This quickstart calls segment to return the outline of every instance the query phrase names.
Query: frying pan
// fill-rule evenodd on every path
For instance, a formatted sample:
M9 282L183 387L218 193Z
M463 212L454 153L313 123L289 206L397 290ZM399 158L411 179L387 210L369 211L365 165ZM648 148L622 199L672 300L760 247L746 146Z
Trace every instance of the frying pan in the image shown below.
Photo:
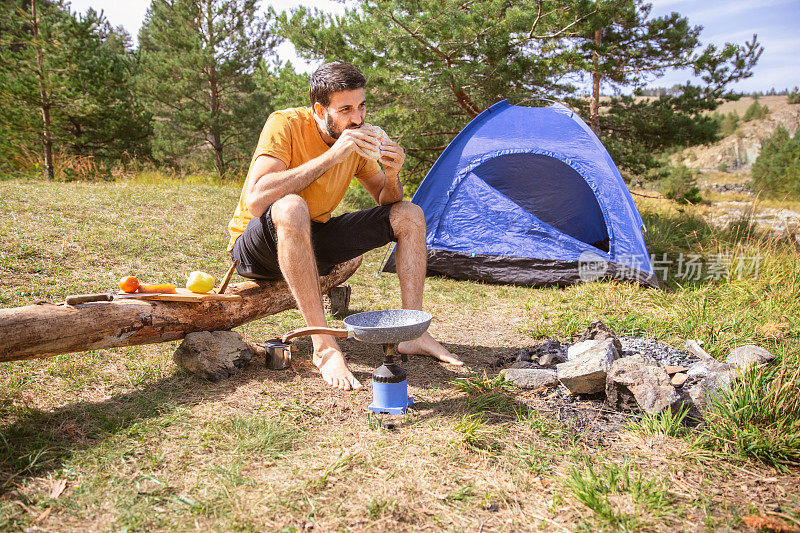
M354 338L365 343L378 344L393 344L418 338L427 330L432 318L430 314L424 311L400 309L383 310L364 312L351 315L343 320L346 329L339 329L323 327L305 327L294 330L284 335L281 339L283 343L297 337L318 334L326 334L341 338Z

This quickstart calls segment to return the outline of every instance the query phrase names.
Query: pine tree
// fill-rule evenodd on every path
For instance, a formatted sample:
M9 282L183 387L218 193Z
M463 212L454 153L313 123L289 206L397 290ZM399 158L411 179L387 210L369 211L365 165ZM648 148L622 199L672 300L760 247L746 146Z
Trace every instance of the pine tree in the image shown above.
M257 90L264 95L275 109L298 107L309 105L308 94L310 79L308 74L296 72L292 64L288 62L277 64L269 64L263 61L256 70L255 79Z
M40 143L44 162L43 174L50 179L54 178L53 146L55 141L52 114L54 110L64 105L64 89L71 69L67 59L59 50L64 40L70 20L61 3L54 3L43 0L30 0L21 2L3 3L0 24L0 85L3 108L7 105L18 106L17 119L11 126L21 138L37 137Z
M72 153L97 156L109 160L117 160L123 157L145 157L149 155L149 138L152 133L151 118L135 95L133 80L138 66L131 50L130 37L122 28L113 29L105 18L90 8L86 14L76 16L72 24L70 39L66 42L65 52L76 67L67 81L66 89L67 101L62 111L64 140Z
M676 13L656 18L650 18L651 5L638 0L599 0L581 6L587 12L579 28L568 40L581 51L581 61L574 64L580 71L588 73L592 81L592 96L590 104L590 124L596 133L600 131L599 114L601 84L616 89L626 87L640 87L648 80L659 77L667 68L686 67L692 64L692 53L699 44L700 27L691 27L687 19Z
M650 5L640 0L589 0L517 2L494 0L475 2L460 0L361 0L340 18L301 8L281 18L282 31L304 58L316 60L346 59L361 68L369 79L370 102L387 133L402 138L412 161L410 171L418 176L432 164L436 156L469 119L504 97L516 104L532 96L563 97L577 92L569 80L588 76L594 87L594 103L590 107L581 97L569 100L595 127L620 166L638 174L656 165L654 154L668 147L714 140L718 123L703 112L715 109L720 98L729 96L728 84L748 76L761 51L756 39L744 45L699 48L700 29L676 14L650 19ZM600 87L635 89L660 76L668 67L691 67L704 84L674 86L667 95L650 101L628 97L609 99L609 113L599 114Z
M793 199L800 199L800 135L796 132L793 139L785 128L778 126L771 136L763 141L760 153L752 168L752 184L754 189L769 197L789 197Z
M139 35L141 64L137 85L155 119L154 154L163 160L175 162L204 145L212 149L216 171L224 176L231 160L242 160L251 148L269 111L269 106L264 95L256 91L253 76L254 70L278 42L270 30L268 18L257 14L257 0L153 0Z
M124 152L135 154L146 153L146 139L149 131L148 118L136 103L129 82L134 59L125 44L127 36L111 28L105 18L91 10L85 16L75 16L64 3L44 0L22 0L0 6L0 111L6 131L0 143L0 154L8 166L8 161L40 146L44 163L43 174L50 179L55 177L54 156L57 147L66 153L118 158Z
M726 137L734 133L738 127L740 119L738 113L732 111L729 113L724 115L719 119L720 125L720 136Z
M408 155L404 180L418 181L442 149L468 121L497 101L506 98L515 103L539 95L552 97L572 91L574 87L560 80L576 57L574 50L556 46L559 38L567 33L578 17L562 2L552 1L530 2L442 0L363 0L338 17L302 8L281 17L281 31L294 45L301 57L316 61L346 60L361 68L368 80L368 119L380 124L390 135L401 140Z
M742 122L747 122L753 120L762 120L769 114L769 110L768 106L764 105L760 105L757 98L746 110L742 118Z
M650 17L651 5L641 0L602 0L582 5L588 14L570 42L580 51L582 60L575 65L578 71L592 80L593 94L588 104L580 99L569 100L585 115L619 166L628 173L643 175L658 164L655 154L673 146L687 146L715 141L718 122L706 113L715 109L723 99L736 99L729 89L731 83L749 77L763 50L754 34L752 40L741 45L729 43L720 48L712 44L702 49L699 39L702 27L690 25L688 19L676 13L654 18ZM604 103L607 112L600 114L600 94L603 87L616 93L625 88L639 89L660 76L669 68L689 68L703 81L698 86L690 83L675 86L665 95L649 101L628 96L609 97Z

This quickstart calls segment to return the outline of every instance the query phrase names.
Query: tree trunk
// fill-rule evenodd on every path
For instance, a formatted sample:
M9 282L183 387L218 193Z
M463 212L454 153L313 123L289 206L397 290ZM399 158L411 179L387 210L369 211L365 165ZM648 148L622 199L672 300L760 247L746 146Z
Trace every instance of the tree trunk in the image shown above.
M216 74L212 67L210 79L211 111L211 139L216 158L216 164L218 172L221 178L225 175L225 164L223 156L223 145L221 141L221 137L219 124L220 106L218 89L217 85Z
M243 299L235 301L204 301L193 303L123 299L110 302L95 302L73 306L51 303L0 310L0 362L45 357L71 352L165 342L181 339L190 332L225 330L295 307L295 302L285 281L248 281L229 286L225 294L239 294ZM326 293L349 278L361 264L361 256L347 262L337 265L331 273L320 278L321 290Z
M51 123L50 110L51 104L48 95L44 73L43 60L43 53L41 45L39 41L39 28L38 15L36 7L36 0L32 0L31 5L32 27L37 59L37 74L40 93L40 107L43 121L42 136L45 165L44 173L46 178L50 179L54 179L54 170L51 131Z
M215 153L217 170L221 178L224 177L225 170L225 164L223 156L223 145L221 141L220 122L221 103L220 100L219 82L217 77L216 60L216 37L213 24L213 6L207 3L205 12L208 32L208 52L211 58L211 63L208 69L209 92L210 102L211 124L211 143Z
M594 36L596 48L593 52L592 56L593 60L592 81L592 96L590 104L590 125L595 134L599 135L599 108L600 88L601 76L599 64L599 54L597 50L602 43L601 30L595 30L595 36Z

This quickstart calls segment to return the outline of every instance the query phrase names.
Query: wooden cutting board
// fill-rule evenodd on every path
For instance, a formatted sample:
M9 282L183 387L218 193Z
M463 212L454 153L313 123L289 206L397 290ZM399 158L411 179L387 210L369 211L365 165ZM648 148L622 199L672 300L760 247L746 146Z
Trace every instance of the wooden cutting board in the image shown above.
M232 294L217 294L213 292L203 293L195 293L183 288L176 288L177 293L128 293L120 292L116 294L123 296L127 299L154 300L163 301L197 302L208 301L234 301L241 300L241 296Z

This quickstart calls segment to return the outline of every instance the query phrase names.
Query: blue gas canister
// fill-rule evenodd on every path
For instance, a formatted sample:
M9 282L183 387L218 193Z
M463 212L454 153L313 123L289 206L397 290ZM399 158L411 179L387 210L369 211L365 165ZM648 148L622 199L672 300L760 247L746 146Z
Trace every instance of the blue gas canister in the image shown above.
M384 363L373 372L373 401L368 408L374 413L403 414L413 403L412 398L408 396L406 370L395 363L393 359L394 351L394 345L383 346L386 357Z

